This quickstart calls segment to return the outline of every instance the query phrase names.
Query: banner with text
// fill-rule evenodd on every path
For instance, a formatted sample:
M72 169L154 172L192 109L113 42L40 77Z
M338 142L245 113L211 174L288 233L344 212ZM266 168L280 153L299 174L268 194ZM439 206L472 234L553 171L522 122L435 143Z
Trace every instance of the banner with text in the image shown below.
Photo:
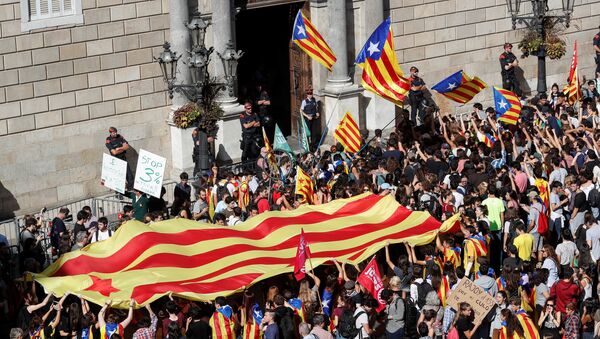
M162 157L145 150L140 149L136 170L136 174L134 182L134 187L135 189L155 197L160 198L160 195L162 187L164 173L166 165L166 159Z
M127 166L127 162L123 160L119 159L108 154L104 153L103 158L101 176L101 184L106 187L112 190L116 191L120 193L125 193L126 178Z
M474 282L468 279L463 278L456 288L452 290L447 299L447 304L456 310L459 310L460 303L467 302L472 307L474 314L474 324L480 324L481 322L494 307L496 304L494 297L487 293L480 287L474 284Z

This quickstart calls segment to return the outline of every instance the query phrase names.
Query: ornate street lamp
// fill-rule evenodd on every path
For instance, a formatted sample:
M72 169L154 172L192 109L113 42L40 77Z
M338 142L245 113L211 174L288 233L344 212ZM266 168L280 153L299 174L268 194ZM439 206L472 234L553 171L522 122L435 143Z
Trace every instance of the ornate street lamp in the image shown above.
M562 0L562 5L563 15L546 15L549 11L548 4L548 0L529 0L532 5L532 14L519 15L522 0L506 0L508 11L511 16L513 31L518 23L523 24L528 28L537 32L543 42L538 50L535 54L538 58L538 80L537 89L538 95L547 91L546 78L546 67L545 63L546 53L545 43L546 29L554 26L559 23L564 23L568 29L575 0Z
M171 51L169 42L165 42L163 46L164 50L155 60L158 62L162 72L164 80L171 86L174 82L176 78L177 67L177 63L180 57L176 53ZM171 100L173 97L172 92L172 88L168 87Z
M204 47L205 40L206 30L209 25L209 23L202 19L198 13L195 13L191 20L186 26L190 30L191 34L192 44L192 49L195 49L199 47Z
M227 44L225 50L221 53L217 52L217 53L221 59L223 65L226 83L228 90L230 96L234 97L234 87L237 71L238 60L243 56L244 52L240 50L236 51L234 48L233 42L230 40Z

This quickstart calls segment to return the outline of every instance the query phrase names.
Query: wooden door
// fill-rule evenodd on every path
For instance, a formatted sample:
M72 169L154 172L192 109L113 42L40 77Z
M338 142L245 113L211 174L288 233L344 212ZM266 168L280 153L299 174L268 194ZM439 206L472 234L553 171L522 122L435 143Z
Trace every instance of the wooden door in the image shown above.
M290 101L291 123L291 135L297 135L299 130L300 107L302 101L305 97L305 93L308 88L311 88L312 77L311 60L309 56L303 51L290 39L289 48L290 82ZM292 5L290 8L290 15L292 24L297 12L297 10L301 7ZM310 17L310 8L309 1L306 1L302 7L304 14Z

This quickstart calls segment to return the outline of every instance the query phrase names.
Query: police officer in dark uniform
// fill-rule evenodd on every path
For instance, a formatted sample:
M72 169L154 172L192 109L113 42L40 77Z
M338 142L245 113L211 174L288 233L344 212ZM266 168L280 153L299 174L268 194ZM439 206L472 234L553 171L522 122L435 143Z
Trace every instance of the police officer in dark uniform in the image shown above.
M318 104L316 100L313 95L313 90L309 88L306 92L306 97L301 104L300 111L304 118L311 135L310 139L310 145L315 147L315 142L317 138L318 129L320 124L320 114L318 111Z
M596 74L596 78L600 78L600 32L594 36L593 41L593 47L595 52L596 58L595 56L596 67L596 71L595 69ZM600 25L599 28L600 30Z
M501 68L502 81L504 89L514 92L518 97L522 97L522 93L516 78L515 73L515 69L518 65L518 61L516 56L512 52L512 44L508 43L504 43L504 51L499 57Z
M115 127L109 127L109 136L105 139L105 144L109 151L111 155L124 161L126 161L126 152L129 148L129 145L122 135L120 135ZM134 180L132 172L130 168L129 164L127 164L126 180L127 184L126 183L127 189L131 189Z
M409 102L411 109L410 119L414 127L423 123L424 113L424 95L423 90L425 83L422 78L418 76L419 69L413 65L410 69L410 80L411 84L409 94Z
M249 100L244 103L244 113L240 115L240 120L242 127L242 161L252 160L257 158L259 153L259 147L258 140L260 136L259 133L261 124L258 115L253 112L252 104Z

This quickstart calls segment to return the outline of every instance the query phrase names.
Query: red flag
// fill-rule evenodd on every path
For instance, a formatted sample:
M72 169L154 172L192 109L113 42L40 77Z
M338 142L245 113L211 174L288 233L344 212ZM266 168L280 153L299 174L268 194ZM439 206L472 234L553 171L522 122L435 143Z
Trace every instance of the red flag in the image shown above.
M302 228L294 264L294 274L297 281L304 279L306 270L305 267L305 263L306 259L310 257L310 251L307 243L304 236L304 232Z
M378 267L374 257L357 278L357 281L368 290L373 297L378 301L379 305L376 312L379 312L385 308L386 302L382 300L380 295L383 288L383 283L378 268Z

